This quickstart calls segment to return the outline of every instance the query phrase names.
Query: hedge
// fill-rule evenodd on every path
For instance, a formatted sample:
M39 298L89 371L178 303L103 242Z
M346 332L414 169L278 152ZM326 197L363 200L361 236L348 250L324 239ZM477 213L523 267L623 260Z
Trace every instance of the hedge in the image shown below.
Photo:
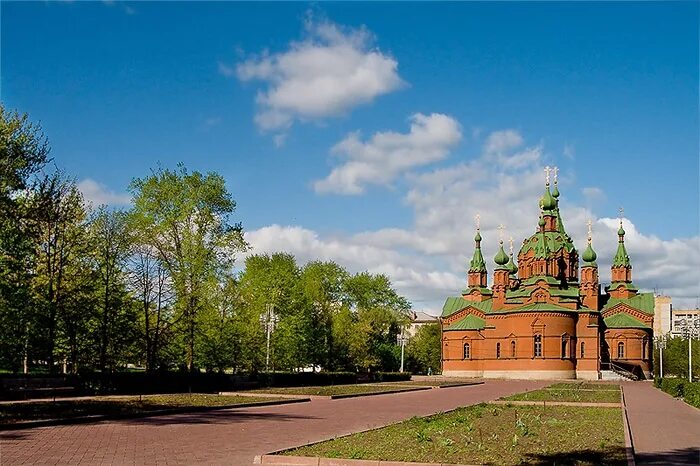
M700 382L690 382L683 379L671 378L655 378L655 385L662 390L677 398L682 398L687 403L697 408L700 408Z
M379 382L405 381L410 380L412 374L408 372L377 372L373 374L373 380Z

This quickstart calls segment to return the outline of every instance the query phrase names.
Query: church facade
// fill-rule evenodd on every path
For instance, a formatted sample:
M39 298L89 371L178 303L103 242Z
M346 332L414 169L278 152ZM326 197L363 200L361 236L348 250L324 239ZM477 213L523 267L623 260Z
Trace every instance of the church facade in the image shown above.
M624 244L625 233L621 220L618 232L618 248L612 262L610 285L601 290L596 254L593 250L589 223L588 245L580 258L571 238L565 231L559 208L559 194L556 177L551 191L548 174L544 194L540 201L540 215L535 233L524 241L515 261L512 250L508 256L503 248L503 240L494 259L495 267L492 285L488 287L486 264L481 252L481 237L477 220L474 252L467 274L467 286L461 295L447 298L441 315L442 339L442 372L447 376L543 379L600 379L602 370L619 368L649 378L652 367L652 335L655 301L654 293L640 293L632 281L632 266Z

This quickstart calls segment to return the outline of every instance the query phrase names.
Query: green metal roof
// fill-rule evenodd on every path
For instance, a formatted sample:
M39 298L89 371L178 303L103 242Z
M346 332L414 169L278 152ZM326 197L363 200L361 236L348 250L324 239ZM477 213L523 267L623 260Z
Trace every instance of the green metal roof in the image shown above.
M636 309L647 314L653 315L654 313L655 301L653 293L641 293L629 298L610 298L603 307L604 310L610 309L621 303L623 303L634 309Z
M554 232L538 232L526 239L520 250L520 254L526 253L533 249L535 250L535 257L549 257L549 253L555 253L564 248L568 253L575 249L573 243L567 234L557 231Z
M459 296L460 297L448 297L443 307L441 317L447 317L468 307L473 307L485 313L491 312L493 302L491 298L484 301L478 302L466 301L463 297Z
M639 320L623 312L620 312L604 319L605 325L609 328L639 328L648 329L651 328Z
M458 320L447 327L445 330L479 330L485 328L485 320L476 316L471 313L463 318Z
M574 313L585 312L599 312L591 309L582 307L577 309L572 309L552 303L533 303L501 311L494 311L493 314L500 313L527 312L549 311L566 312Z
M615 267L631 267L630 259L625 247L624 242L624 235L621 235L618 243L618 247L615 256L614 255L612 266Z

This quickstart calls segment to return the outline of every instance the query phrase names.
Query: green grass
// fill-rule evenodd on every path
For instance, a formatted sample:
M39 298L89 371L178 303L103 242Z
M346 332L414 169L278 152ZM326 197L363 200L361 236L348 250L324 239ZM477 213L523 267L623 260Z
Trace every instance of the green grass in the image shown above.
M555 406L548 407L534 406L492 405L481 404L423 418L416 418L386 427L286 451L284 455L313 456L376 460L471 464L498 464L507 465L530 464L626 465L621 409L589 407Z
M570 382L566 383L560 383L554 384L547 388L556 389L566 389L589 390L600 390L619 391L621 387L617 384L605 383L579 382Z
M100 415L133 414L169 408L223 406L277 400L274 398L264 397L237 396L206 394L175 394L171 395L155 395L143 396L141 402L138 396L128 397L99 397L81 400L42 401L23 403L0 404L0 424L7 424L21 421L66 418L67 419L90 415Z
M356 385L313 386L305 387L267 388L250 391L247 393L266 393L290 395L307 395L324 396L366 394L382 393L405 390L413 388L416 389L419 387L414 387L394 385L378 385L358 384Z
M620 391L587 390L589 391L570 389L564 389L560 390L552 389L542 389L518 394L503 398L501 400L522 401L543 401L580 402L603 403L621 403Z

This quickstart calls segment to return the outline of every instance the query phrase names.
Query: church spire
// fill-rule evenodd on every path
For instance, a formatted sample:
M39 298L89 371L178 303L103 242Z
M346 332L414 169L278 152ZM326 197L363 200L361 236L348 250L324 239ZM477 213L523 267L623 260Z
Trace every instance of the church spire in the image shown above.
M611 296L618 298L628 298L635 295L638 290L632 283L632 268L630 259L625 247L624 241L625 233L622 223L623 220L624 210L620 207L620 214L618 234L618 247L612 263L611 272L611 284L606 288L609 292Z
M597 255L592 247L592 223L590 219L588 221L588 228L587 247L581 256L584 261L583 267L597 267L596 261Z
M631 268L631 264L629 256L627 253L624 242L625 231L623 228L622 217L624 210L620 207L620 214L618 234L618 247L615 255L613 261L613 268L618 267L624 267Z
M481 296L487 287L487 271L485 262L481 250L481 242L482 238L480 234L480 215L476 214L475 218L476 228L476 233L474 238L475 242L475 247L472 259L471 259L467 275L468 280L466 293L470 293L474 289L478 290L475 296Z

